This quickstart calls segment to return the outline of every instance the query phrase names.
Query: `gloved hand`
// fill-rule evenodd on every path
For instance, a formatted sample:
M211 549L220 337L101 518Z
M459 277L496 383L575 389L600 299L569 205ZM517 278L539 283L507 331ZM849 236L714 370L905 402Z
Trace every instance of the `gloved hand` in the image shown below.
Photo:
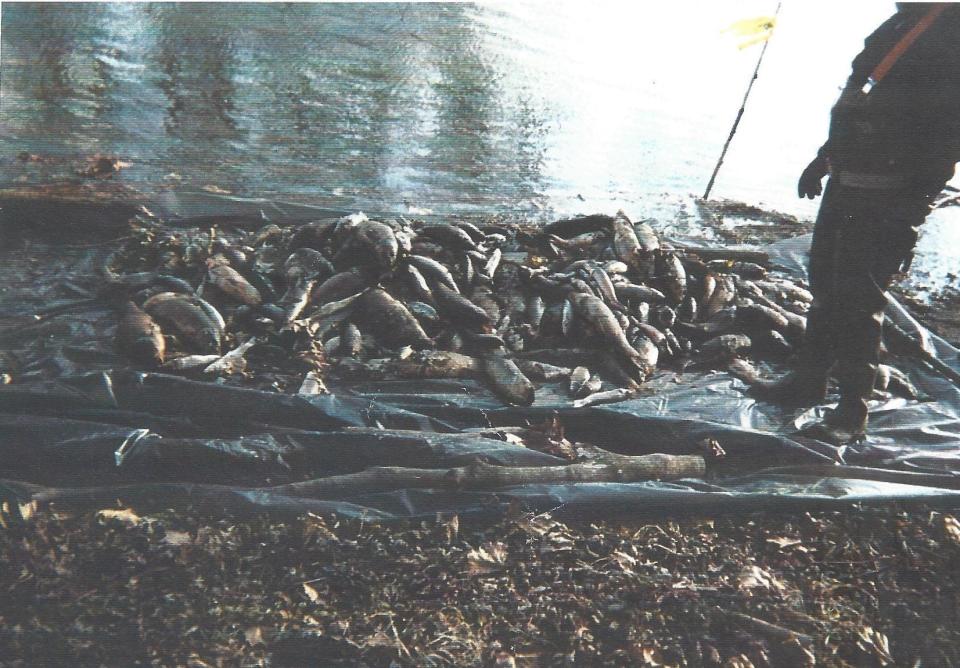
M811 200L822 194L823 190L821 181L828 171L827 159L821 156L817 156L804 170L801 175L798 184L798 196L801 198L806 197Z

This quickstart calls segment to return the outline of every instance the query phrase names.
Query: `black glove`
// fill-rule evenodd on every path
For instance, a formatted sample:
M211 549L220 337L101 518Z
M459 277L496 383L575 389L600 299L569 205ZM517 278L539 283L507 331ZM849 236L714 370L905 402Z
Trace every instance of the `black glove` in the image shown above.
M798 196L801 198L806 197L811 200L822 194L823 190L821 182L823 177L827 174L828 170L827 159L821 156L817 156L804 170L800 177L798 184Z

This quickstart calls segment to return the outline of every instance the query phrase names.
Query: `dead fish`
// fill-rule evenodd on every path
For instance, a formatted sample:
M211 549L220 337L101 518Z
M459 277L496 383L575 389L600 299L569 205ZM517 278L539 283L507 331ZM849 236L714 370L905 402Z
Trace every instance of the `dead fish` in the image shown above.
M166 370L181 372L208 366L220 358L218 354L199 354L195 355L188 355L169 360L164 363L163 368Z
M666 305L660 305L655 312L657 326L663 329L668 329L673 327L677 319L676 312L670 307Z
M656 271L658 279L665 295L675 304L679 304L685 296L687 288L687 281L686 272L679 258L672 252L657 253L656 264Z
M562 379L568 377L572 372L570 368L557 366L534 360L518 360L517 365L525 375L543 381L550 382Z
M604 271L609 275L616 275L625 274L630 270L627 264L618 260L611 260L604 263L603 266Z
M190 283L180 278L171 275L161 274L156 277L155 284L166 291L187 294L193 294L194 290Z
M568 336L571 334L573 327L574 315L574 307L571 300L567 299L563 303L560 326L561 332L564 336Z
M747 279L763 279L767 274L767 269L761 265L755 263L744 261L735 261L719 259L709 261L705 264L709 270L724 273L732 273Z
M479 286L472 291L470 302L471 301L485 311L493 323L499 322L501 318L501 310L492 290L486 286Z
M750 349L753 343L750 338L741 334L725 334L713 338L705 342L700 348L700 353L703 358L726 358L735 356Z
M398 347L409 344L417 348L433 348L433 342L426 334L417 320L404 305L382 289L376 288L366 291L357 301L363 324L377 339L385 342L391 346Z
M407 261L416 267L431 284L442 284L452 291L460 293L460 290L453 276L447 267L432 258L419 255L412 254L407 257Z
M258 340L254 337L241 344L236 348L228 352L204 368L204 373L209 374L230 375L243 372L246 368L247 363L244 356L248 350L257 344Z
M666 300L665 295L660 291L648 286L628 283L614 283L615 292L620 302L625 303L635 301L653 303L660 303Z
M432 291L424 276L414 264L406 264L403 271L409 286L418 299L424 302L431 303L435 300Z
M775 330L767 330L750 335L753 343L752 352L775 359L785 359L791 355L793 351L793 347L785 338L781 333Z
M740 358L734 358L728 363L727 368L728 373L743 382L749 386L753 386L761 382L762 376L753 364L747 360Z
M349 270L332 275L313 289L310 300L313 304L320 305L339 300L359 292L370 285L372 279L367 271L360 267L355 267Z
M282 229L277 224L267 224L259 229L249 240L249 245L255 247L264 245L278 238L282 237L283 233Z
M334 218L325 219L308 222L298 227L293 234L290 240L289 247L290 251L300 248L311 248L318 251L322 250L328 242L337 226L338 219ZM255 246L260 244L254 243L250 244Z
M263 300L258 290L237 271L228 265L215 263L214 259L210 259L205 284L215 289L217 293L226 299L243 304L254 306L261 304Z
M716 286L711 295L708 301L704 303L703 316L706 320L710 318L733 301L736 296L736 291L734 283L730 277L724 276L720 276L716 278Z
M599 392L602 388L602 379L597 375L592 375L583 385L578 393L577 392L576 398L581 398L585 396Z
M518 332L513 330L508 332L503 338L505 342L507 349L515 353L523 352L525 348L525 338Z
M490 279L494 278L497 270L499 267L502 256L502 252L499 248L495 248L491 253L486 263L483 268L482 274L486 277Z
M479 377L482 372L481 362L476 358L450 351L433 350L416 352L404 359L392 361L389 365L390 370L398 377L403 378L431 379L454 378L458 379Z
M667 349L672 357L678 357L683 354L684 354L685 350L679 339L671 329L667 329L663 331Z
M506 346L505 340L498 335L491 333L476 333L466 329L462 331L465 342L477 351L488 351L500 349Z
M297 318L308 303L317 281L327 278L334 272L333 267L321 253L311 248L301 248L294 251L286 260L284 266L285 279L288 287L284 295L279 299L279 304L284 311L283 321L287 323L291 322Z
M298 390L297 394L303 396L309 396L321 394L330 394L322 379L316 371L309 371L305 376L303 382Z
M609 228L612 221L612 217L605 214L591 214L552 222L544 226L544 232L548 234L553 234L563 238L567 238L588 233L594 233L601 232Z
M324 351L327 357L339 356L341 345L341 340L339 335L326 340L323 345Z
M634 302L631 308L631 313L640 323L647 323L649 322L651 307L649 302Z
M425 226L418 230L418 235L437 242L443 246L456 251L471 250L477 250L477 244L462 228L444 224L433 225Z
M545 304L543 299L538 295L533 295L526 303L525 313L527 321L534 330L539 330L545 310Z
M343 321L352 310L348 311L347 309L353 306L365 292L358 292L358 293L334 302L328 302L315 311L304 321L307 325L314 328L316 332L321 330L321 323L325 321L332 322L336 324L342 323Z
M701 288L702 292L699 301L699 303L703 309L712 297L717 285L717 278L715 274L711 273L705 273L701 280Z
M464 339L459 332L451 329L440 333L436 338L438 348L449 351L456 352L462 350L465 344Z
M479 244L487 239L487 235L475 225L466 221L459 221L453 224L464 231L475 243Z
M484 329L490 329L496 321L482 308L451 289L443 283L438 283L435 287L434 293L438 309L447 319L456 324L465 327Z
M642 336L644 336L652 341L658 347L664 343L666 339L666 335L658 328L646 323L638 323L637 327Z
M608 237L606 231L596 231L594 232L586 233L566 239L551 236L551 240L561 248L573 252L584 252L592 249Z
M533 384L520 370L513 360L503 355L491 354L483 358L482 364L485 375L489 382L493 393L505 402L511 405L528 406L534 403L535 397L535 388Z
M281 318L284 323L289 323L297 319L308 303L312 292L316 284L314 280L303 279L291 285L285 294L281 299L279 305L282 310L282 314Z
M396 263L399 253L399 246L393 230L387 225L378 221L364 220L349 229L350 233L348 240L339 250L333 260L334 266L344 266L349 262L358 265L368 265L384 271L391 269Z
M920 393L910 380L907 375L895 367L888 365L878 365L886 368L885 372L889 377L887 389L890 393L912 400L918 400L920 397Z
M469 255L465 255L462 265L463 269L463 282L464 286L468 287L473 285L476 277L476 273L472 259Z
M712 319L706 322L696 323L690 323L679 321L675 323L674 328L677 332L684 336L699 340L703 340L724 334L731 333L735 327L735 309L724 309L714 315Z
M642 248L633 225L623 211L618 211L611 224L613 236L613 246L616 257L642 276L648 276L652 267L652 257L646 252Z
M164 328L174 333L185 346L198 352L219 352L220 344L225 332L225 324L218 311L207 302L199 297L168 292L155 295L144 302L143 309L149 314Z
M574 368L569 377L568 391L571 397L578 397L583 388L591 376L589 369L580 365L579 367Z
M813 302L813 296L810 291L795 283L786 279L774 279L773 282L785 296L788 301L800 301L808 304Z
M615 291L614 286L608 274L601 267L593 267L590 271L590 278L597 290L600 296L610 305L615 305L619 308L623 308L620 304Z
M348 321L343 323L340 330L340 351L342 355L353 357L357 357L362 349L362 336L358 327L353 323Z
M423 302L415 301L407 302L407 309L423 324L433 325L439 322L439 316L433 307Z
M736 313L736 322L739 327L757 330L774 330L782 333L787 331L788 319L777 310L761 304L738 306Z
M632 356L635 352L627 340L623 329L612 312L600 298L591 295L572 293L569 298L577 315L592 326L601 339L599 345L608 345L621 354Z
M644 253L651 254L656 250L660 249L661 245L658 237L652 227L644 221L642 221L633 225L634 230L641 248Z
M633 398L636 394L636 390L620 388L616 388L608 391L594 393L581 399L575 400L572 404L574 408L581 408L604 404L621 402Z
M646 337L640 337L633 341L633 349L636 353L632 358L640 374L641 379L647 378L655 371L660 355L659 347Z
M136 363L146 367L154 367L163 363L166 351L165 339L159 325L144 311L132 302L127 302L122 308L116 332L116 341L118 349L126 356Z
M698 313L698 305L696 300L692 295L687 295L677 310L677 319L683 321L691 323L696 321Z
M284 264L284 275L288 285L304 280L311 279L322 280L334 274L334 269L332 265L323 254L312 248L299 248L289 255Z

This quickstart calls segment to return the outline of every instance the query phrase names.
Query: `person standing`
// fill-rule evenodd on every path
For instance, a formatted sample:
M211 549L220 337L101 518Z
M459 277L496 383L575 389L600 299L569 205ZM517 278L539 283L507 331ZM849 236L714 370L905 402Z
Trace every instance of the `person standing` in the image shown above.
M779 403L810 406L825 401L830 374L836 379L840 396L837 408L829 412L814 431L833 442L844 443L862 439L867 428L867 402L873 390L879 358L886 293L896 275L909 267L920 228L937 196L952 177L960 155L960 3L897 3L897 12L866 39L863 51L854 59L852 73L832 111L828 140L799 178L798 196L812 199L822 194L809 257L809 281L814 300L809 312L805 336L795 360L795 370L780 379L759 382L750 389L754 397ZM825 191L821 181L829 174Z

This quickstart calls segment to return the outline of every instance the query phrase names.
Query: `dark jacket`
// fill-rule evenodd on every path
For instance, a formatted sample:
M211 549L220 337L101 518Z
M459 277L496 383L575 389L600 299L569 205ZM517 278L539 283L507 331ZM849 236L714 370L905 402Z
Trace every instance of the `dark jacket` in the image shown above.
M960 160L960 5L950 5L897 61L887 75L865 95L862 90L873 70L884 57L930 8L931 3L901 3L897 12L866 39L864 50L854 59L851 77L832 112L829 138L822 150L833 170L870 175L892 175L905 180L907 190L935 195L953 174L955 164Z

